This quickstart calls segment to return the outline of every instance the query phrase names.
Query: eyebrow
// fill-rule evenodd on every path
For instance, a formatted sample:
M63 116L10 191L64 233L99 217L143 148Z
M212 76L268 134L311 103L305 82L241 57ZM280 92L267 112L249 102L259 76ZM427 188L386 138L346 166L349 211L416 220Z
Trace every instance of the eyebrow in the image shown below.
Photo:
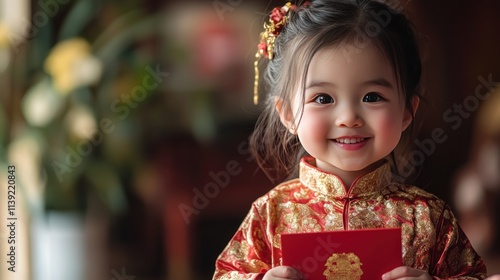
M365 85L377 85L392 89L394 88L392 84L386 79L384 78L378 78L376 79L367 81L362 84Z
M306 89L317 87L326 87L330 86L331 87L335 87L335 85L336 84L325 81L311 81L310 83L306 85Z
M363 86L374 85L382 86L391 89L395 88L393 86L387 79L383 78L376 78L378 79L369 80L362 83ZM306 89L317 87L326 87L328 86L333 87L337 86L335 84L330 82L324 81L311 81L310 83L306 85Z

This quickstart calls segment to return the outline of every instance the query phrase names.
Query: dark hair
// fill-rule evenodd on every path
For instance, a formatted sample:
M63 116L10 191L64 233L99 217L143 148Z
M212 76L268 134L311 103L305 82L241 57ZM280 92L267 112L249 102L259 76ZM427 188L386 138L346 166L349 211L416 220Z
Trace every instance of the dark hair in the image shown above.
M271 180L280 181L290 176L296 169L299 158L306 153L301 146L296 135L291 134L281 122L275 107L276 98L283 100L282 111L300 119L301 112L292 112L291 99L301 85L303 94L309 65L313 57L319 50L333 45L338 46L346 45L355 46L357 51L362 52L364 47L370 42L374 43L389 59L393 67L398 83L398 88L402 89L406 107L413 113L412 100L414 96L419 96L418 89L421 73L421 61L412 24L403 13L400 6L390 4L385 1L363 0L316 0L307 5L297 5L298 8L290 12L289 21L278 36L275 43L275 57L267 63L265 75L265 88L267 95L263 111L256 125L255 130L250 139L250 147L257 162Z

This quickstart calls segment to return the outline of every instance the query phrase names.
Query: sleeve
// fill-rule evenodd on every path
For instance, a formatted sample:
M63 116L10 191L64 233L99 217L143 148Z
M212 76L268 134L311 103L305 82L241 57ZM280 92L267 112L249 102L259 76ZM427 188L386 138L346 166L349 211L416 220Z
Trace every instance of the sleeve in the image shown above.
M430 273L433 279L458 279L462 280L473 279L485 279L487 274L485 265L480 257L473 248L470 242L458 224L457 220L450 209L449 205L445 205L438 222L436 230L437 231L436 242L432 256L432 263L434 267L431 266Z
M269 241L265 233L267 221L261 217L254 202L251 209L235 234L226 247L219 256L216 261L216 266L213 280L233 279L231 280L262 279L264 275L272 266L272 249Z

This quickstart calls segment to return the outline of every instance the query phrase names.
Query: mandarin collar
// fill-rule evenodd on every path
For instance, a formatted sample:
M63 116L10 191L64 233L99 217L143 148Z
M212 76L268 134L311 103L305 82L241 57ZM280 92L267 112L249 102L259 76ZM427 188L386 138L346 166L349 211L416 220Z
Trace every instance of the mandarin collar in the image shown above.
M386 162L376 169L369 173L356 178L349 189L346 188L341 178L334 174L323 171L319 169L315 166L315 159L312 157L303 157L300 162L299 177L301 183L313 190L329 196L345 198L346 197L356 197L369 195L378 192L383 189L390 183L391 179L390 164Z

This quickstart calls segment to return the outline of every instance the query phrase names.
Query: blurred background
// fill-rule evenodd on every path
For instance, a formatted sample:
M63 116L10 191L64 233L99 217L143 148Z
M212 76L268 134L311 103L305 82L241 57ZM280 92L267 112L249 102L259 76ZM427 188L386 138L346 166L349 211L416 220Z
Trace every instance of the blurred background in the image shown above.
M259 32L269 10L285 3L277 1L251 1L63 0L0 0L0 169L0 220L0 279L167 279L172 280L211 279L215 260L236 230L254 200L274 186L259 170L249 154L247 141L260 110L252 101L254 56ZM495 81L500 81L500 2L492 0L440 2L428 0L402 2L420 33L424 64L422 90L425 98L417 115L417 133L412 162L418 173L414 183L450 202L473 244L487 262L490 273L500 273L500 91L495 88ZM11 250L8 237L15 237L15 262L9 263ZM8 197L8 183L14 177L16 186L15 197ZM8 228L8 218L15 218L15 231Z

